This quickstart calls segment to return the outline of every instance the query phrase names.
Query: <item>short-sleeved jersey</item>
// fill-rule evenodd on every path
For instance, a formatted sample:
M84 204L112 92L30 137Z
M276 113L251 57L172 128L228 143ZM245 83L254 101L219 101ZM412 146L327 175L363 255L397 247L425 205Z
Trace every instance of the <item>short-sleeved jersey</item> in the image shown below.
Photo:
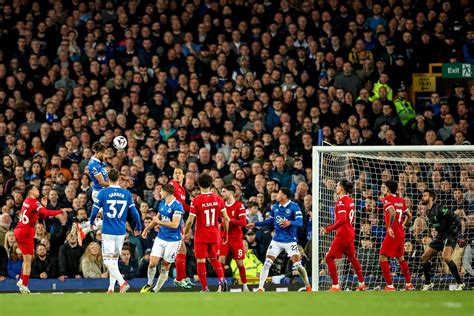
M236 200L231 205L225 204L226 210L228 215L230 219L228 237L229 240L234 239L239 240L243 240L243 235L242 228L246 223L246 210L243 204L240 201Z
M43 207L36 199L31 197L27 197L23 202L22 207L20 213L20 218L19 222L15 228L20 229L26 234L34 236L35 231L35 227L39 216L39 212Z
M224 201L220 196L211 192L203 193L195 197L192 201L190 207L190 215L196 216L195 241L197 243L216 243L220 241L218 225L222 216L221 213L225 210Z
M182 204L184 211L188 212L189 210L189 206L186 202L186 191L183 186L178 183L174 180L170 180L169 183L170 184L174 187L174 195L178 202L179 202Z
M135 230L141 230L141 219L133 201L131 193L129 191L118 186L110 186L103 189L99 192L96 203L94 203L93 210L90 219L91 226L93 225L96 216L100 208L102 208L104 216L102 227L102 233L110 235L125 235L126 231L126 221L130 210L136 223Z
M335 221L337 222L339 218L343 213L347 216L348 220L344 224L337 228L336 233L336 237L344 239L348 241L354 240L355 236L354 226L355 216L355 208L353 199L350 196L346 195L340 198L336 201L335 214Z
M279 223L282 221L302 221L303 218L301 210L298 204L292 201L288 201L286 204L282 205L280 203L276 203L272 206L271 210L270 217L274 219L275 232L273 240L284 243L297 242L297 235L298 227L295 225L291 225L285 228L280 227Z
M93 186L92 184L92 189L98 191L102 189L102 187L96 177L101 173L103 177L106 182L108 178L108 176L106 168L106 163L101 161L95 157L91 157L91 158L88 163L88 168L90 176L92 180Z
M389 227L390 219L390 215L389 208L393 207L396 212L395 219L392 225L392 229L396 237L405 237L405 231L402 225L403 225L404 217L406 213L407 209L406 203L401 197L391 194L387 196L382 199L383 204L385 223L387 228Z
M178 216L181 218L184 212L183 206L178 200L174 198L169 205L165 200L161 200L159 207L159 212L161 219L161 221L166 222L172 222L174 216ZM161 227L157 237L165 241L178 241L182 239L181 230L182 226L182 222L180 219L180 224L176 229L163 226Z

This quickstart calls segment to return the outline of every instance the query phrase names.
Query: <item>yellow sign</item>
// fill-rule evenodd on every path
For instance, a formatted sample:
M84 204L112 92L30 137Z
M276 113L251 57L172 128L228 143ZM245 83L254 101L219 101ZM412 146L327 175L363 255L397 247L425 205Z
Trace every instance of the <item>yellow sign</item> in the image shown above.
M428 74L413 74L413 88L414 92L436 92L436 76Z

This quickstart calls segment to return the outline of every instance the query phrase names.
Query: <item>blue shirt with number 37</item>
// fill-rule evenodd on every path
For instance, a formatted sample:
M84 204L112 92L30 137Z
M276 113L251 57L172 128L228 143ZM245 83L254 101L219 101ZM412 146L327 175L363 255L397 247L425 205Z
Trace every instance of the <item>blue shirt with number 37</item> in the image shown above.
M96 217L100 209L103 208L103 218L102 233L110 235L126 235L126 221L130 210L136 224L135 229L141 231L141 221L140 216L133 201L131 193L127 190L120 187L111 185L111 186L101 190L98 195L97 200L94 204L90 220L91 225L93 225Z

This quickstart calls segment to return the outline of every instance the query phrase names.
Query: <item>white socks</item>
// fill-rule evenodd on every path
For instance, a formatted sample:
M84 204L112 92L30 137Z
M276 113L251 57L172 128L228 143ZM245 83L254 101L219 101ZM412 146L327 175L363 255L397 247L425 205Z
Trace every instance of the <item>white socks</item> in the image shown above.
M149 264L147 272L148 280L148 285L152 286L153 284L156 273L156 266L152 268L151 269Z
M296 262L298 263L294 263L294 266L297 270L306 287L310 286L308 277L307 272L303 265L302 266L301 262Z
M268 258L266 258L264 265L260 273L259 285L259 289L263 289L264 285L269 273L269 271L273 263L273 261Z
M153 290L154 292L158 292L162 287L165 282L167 281L169 272L168 270L164 271L165 270L161 270L160 273L157 283L154 288Z
M118 259L114 258L105 258L104 260L104 264L106 265L109 270L109 282L110 280L109 286L109 290L113 290L115 286L115 283L117 280L120 286L125 282L119 270L118 265Z

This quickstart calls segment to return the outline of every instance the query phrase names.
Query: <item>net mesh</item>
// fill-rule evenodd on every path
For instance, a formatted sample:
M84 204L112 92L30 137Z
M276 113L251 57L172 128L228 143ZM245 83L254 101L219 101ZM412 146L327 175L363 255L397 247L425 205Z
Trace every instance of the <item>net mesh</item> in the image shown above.
M334 222L335 188L338 181L346 178L354 184L353 197L356 209L355 224L356 235L355 244L358 259L362 266L366 282L371 289L383 289L385 284L379 264L379 250L385 234L385 227L383 217L383 209L380 199L380 188L383 181L393 180L398 183L398 195L404 198L414 217L406 230L405 249L405 259L407 260L415 287L420 288L423 282L423 273L420 259L425 248L436 235L436 231L428 226L425 206L420 204L422 193L426 188L435 190L439 201L454 210L462 219L464 234L469 236L469 211L474 209L474 157L473 152L329 152L320 153L320 166L319 187L317 194L319 201L319 226L324 227ZM432 276L436 289L447 289L456 283L439 252L432 260ZM326 290L332 285L324 258L334 237L334 233L320 236L319 245L319 290ZM340 279L339 283L343 289L354 289L358 283L349 261L344 257L336 261ZM472 261L472 258L463 258L465 249L457 246L452 257L462 275L466 272L463 263L463 259ZM390 263L394 284L400 288L404 282L403 276L395 259L391 259Z

